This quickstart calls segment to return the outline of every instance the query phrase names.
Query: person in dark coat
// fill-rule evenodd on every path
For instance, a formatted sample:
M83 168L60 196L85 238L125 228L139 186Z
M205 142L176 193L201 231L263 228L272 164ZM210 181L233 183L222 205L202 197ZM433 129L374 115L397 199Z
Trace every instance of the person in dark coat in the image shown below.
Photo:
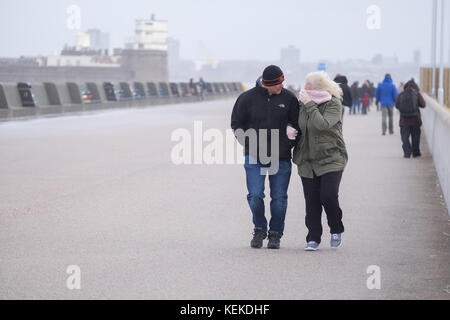
M250 243L251 248L262 248L264 238L270 238L267 247L271 249L280 249L280 238L283 236L288 197L287 193L291 174L292 149L296 143L297 135L302 136L298 125L299 113L299 102L293 93L283 87L284 75L279 66L271 65L264 69L261 81L257 81L255 87L241 94L236 101L231 116L231 127L239 143L244 147L245 157L244 169L245 169L248 194L247 199L253 217L254 231L253 238ZM271 201L270 206L271 219L268 224L265 215L264 192L265 188L266 174L269 180ZM279 165L272 168L275 163ZM254 138L251 137L253 132Z
M338 83L341 88L343 92L343 98L342 105L347 107L351 110L353 100L351 90L349 86L348 87L348 82L347 77L343 75L337 74L334 80L337 84ZM343 116L345 112L345 108L342 108L342 114Z
M355 81L351 86L352 104L352 106L350 110L350 114L356 114L356 111L357 109L359 114L360 110L360 98L362 97L361 94L358 81Z
M369 85L370 92L369 93L370 101L370 105L374 104L373 103L373 102L375 95L375 89L376 91L374 84L374 83L369 80L367 80L367 81ZM379 107L377 104L377 111L379 111Z
M416 111L418 115L405 117L400 112L400 119L399 123L402 142L402 146L404 153L404 158L410 158L412 153L413 157L421 157L420 146L420 141L422 121L421 118L420 109ZM402 92L398 96L396 100L395 106L398 110L402 99L403 95L407 94L408 88L411 88L417 94L418 104L419 108L425 108L426 103L423 97L420 93L420 89L419 88L413 79L411 79L405 84Z

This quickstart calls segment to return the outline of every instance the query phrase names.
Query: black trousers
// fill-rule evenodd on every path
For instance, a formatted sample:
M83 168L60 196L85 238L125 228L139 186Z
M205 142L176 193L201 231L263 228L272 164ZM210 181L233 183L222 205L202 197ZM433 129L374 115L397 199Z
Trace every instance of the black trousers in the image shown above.
M343 171L338 171L336 172L331 172L318 177L315 174L313 179L301 177L306 205L306 212L305 223L308 230L308 234L306 238L306 242L313 241L320 243L321 241L322 229L321 217L323 208L325 210L331 235L344 232L344 227L342 221L342 211L339 205L338 197L339 189Z
M404 152L404 156L409 157L410 157L412 152L413 157L414 156L419 156L421 155L420 150L420 141L421 131L420 127L416 126L402 126L400 129L401 136L402 142L402 147ZM410 138L411 136L411 140L410 142Z

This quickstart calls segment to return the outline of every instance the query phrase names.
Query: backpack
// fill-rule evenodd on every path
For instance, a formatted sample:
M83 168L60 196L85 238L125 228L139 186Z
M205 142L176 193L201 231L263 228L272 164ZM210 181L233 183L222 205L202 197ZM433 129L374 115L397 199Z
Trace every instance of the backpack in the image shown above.
M368 92L365 92L363 97L364 98L360 99L362 104L364 105L368 105L370 103L370 99L369 94Z
M417 116L418 114L419 107L418 92L413 88L409 87L403 91L400 97L399 102L398 109L403 117L410 117Z

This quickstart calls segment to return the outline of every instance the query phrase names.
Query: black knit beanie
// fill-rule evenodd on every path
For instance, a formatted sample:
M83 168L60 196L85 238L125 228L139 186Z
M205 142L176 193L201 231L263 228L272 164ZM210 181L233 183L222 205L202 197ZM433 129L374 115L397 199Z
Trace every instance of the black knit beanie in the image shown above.
M269 65L271 66L266 67L263 73L263 78L262 83L266 86L273 86L281 84L284 80L284 76L282 71L279 67L274 65Z

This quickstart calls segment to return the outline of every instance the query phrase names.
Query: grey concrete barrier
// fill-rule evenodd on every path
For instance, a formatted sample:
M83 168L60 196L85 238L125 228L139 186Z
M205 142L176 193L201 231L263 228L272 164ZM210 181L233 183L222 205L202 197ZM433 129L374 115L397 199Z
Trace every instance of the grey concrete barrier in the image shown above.
M159 96L158 88L156 84L157 83L151 82L147 82L146 85L146 96L150 97L152 99L157 99Z
M167 99L171 97L168 83L160 82L158 84L158 93L159 97L163 99Z
M55 83L60 99L61 105L71 105L72 103L71 99L70 98L69 90L67 86L67 83L57 83L56 85Z
M129 83L125 82L116 82L118 83L113 83L114 85L115 91L117 98L120 107L129 107L136 106L136 105L133 100L133 97L131 89Z
M35 101L37 106L45 106L49 105L49 103L46 91L43 84L41 83L33 83L32 87L32 91L35 97Z
M181 97L180 90L177 83L171 82L169 84L170 92L171 96L175 98Z
M120 107L120 106L117 100L116 102L116 98L115 94L113 94L114 98L110 97L108 97L107 92L109 92L108 90L112 91L114 93L114 88L110 89L108 84L114 85L112 83L106 82L102 82L100 83L96 83L101 104L104 109L116 108Z
M135 99L140 100L146 99L145 88L143 83L141 82L133 82L133 86L132 91L133 89L133 95Z
M447 206L448 211L450 216L450 134L450 109L447 108L439 104L432 98L426 94L423 94L426 101L426 108L421 109L421 113L423 121L423 125L428 145L433 157L433 159Z
M178 85L180 89L180 94L183 98L184 97L192 96L192 93L190 89L189 90L189 85L190 84L182 82L184 83L179 83Z
M77 112L83 111L83 107L80 94L74 91L73 94L75 98L76 99L73 99L78 101L77 96L79 99L79 103L74 103L71 96L70 90L71 86L72 88L78 90L78 85L75 86L75 88L69 83L58 83L56 85L62 106L62 112L64 113Z
M25 83L0 83L0 120L11 120L15 118L29 118L37 116L51 115L127 107L144 107L152 105L160 105L176 103L183 103L197 101L201 101L199 84L167 82L136 82L132 83L124 82L106 82L100 83L91 82L83 83L70 82L64 83L56 83L50 82L29 84ZM236 95L241 92L242 84L238 83L207 83L208 90L206 100L222 99L229 94ZM21 93L25 100L21 99Z
M62 105L59 93L57 87L55 83L45 82L43 83L47 96L49 105L57 106L61 106Z
M103 90L106 96L106 100L109 101L114 102L118 101L118 99L115 90L114 84L111 82L104 82L102 86L103 88Z
M0 109L7 109L8 107L8 101L7 101L4 87L1 83L0 85Z
M184 83L178 83L178 85L180 89L180 95L182 99L182 101L191 102L199 101L200 100L199 98L192 89L188 83L182 82Z
M102 94L101 96L102 86L94 82L87 82L80 85L81 94L83 103L83 111L92 111L106 109L105 100L102 100Z
M74 104L80 105L83 103L81 95L81 91L79 86L77 83L71 82L69 82L68 81L67 86L69 93L71 103Z
M88 90L92 96L91 99L91 103L102 103L101 97L100 95L100 91L98 87L97 83L91 82L87 82L86 85L87 92Z
M59 95L57 91L54 83L33 83L31 89L35 97L36 105L36 115L46 115L62 113L63 111L59 98Z
M23 107L21 98L19 93L18 84L16 83L2 83L3 93L6 101L7 102L3 104L8 108L0 108L0 117L5 118L28 117L36 115L36 107Z

